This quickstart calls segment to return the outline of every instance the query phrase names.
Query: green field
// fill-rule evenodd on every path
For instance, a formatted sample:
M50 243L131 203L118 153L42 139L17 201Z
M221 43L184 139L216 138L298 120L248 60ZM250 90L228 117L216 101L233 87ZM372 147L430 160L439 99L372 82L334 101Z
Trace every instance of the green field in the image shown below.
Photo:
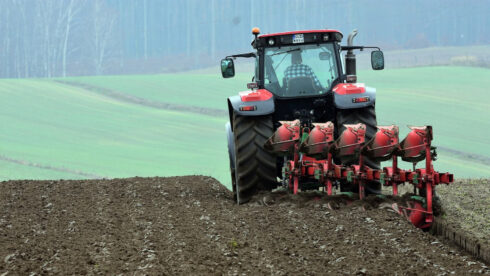
M2 130L0 134L0 180L15 179L35 179L84 178L90 175L109 178L136 176L164 176L194 174L210 175L229 185L225 132L226 116L210 116L184 111L160 109L125 101L99 93L94 87L144 99L151 102L193 106L226 110L226 96L245 90L245 84L250 81L250 76L242 74L233 79L224 80L217 74L183 74L85 77L68 78L60 80L91 86L87 88L61 83L59 79L0 80L0 119ZM490 177L490 103L487 92L490 82L488 69L464 67L422 67L416 68L359 72L359 81L378 88L377 100L378 124L399 124L402 136L409 132L405 125L417 125L430 124L434 126L435 145L456 150L463 154L440 150L435 169L451 171L458 177ZM19 160L32 165L24 165L7 161L12 159ZM473 154L476 158L466 156Z
M0 135L0 155L14 159L27 161L59 168L66 168L104 177L152 176L163 175L210 174L222 180L227 170L222 168L226 155L226 146L223 134L225 119L180 112L160 110L120 102L88 91L57 83L51 80L1 80L0 85L0 94L2 105L0 115L3 130ZM16 170L17 166L2 166L2 179L38 178L38 168ZM45 178L66 177L56 172L50 176L45 174Z

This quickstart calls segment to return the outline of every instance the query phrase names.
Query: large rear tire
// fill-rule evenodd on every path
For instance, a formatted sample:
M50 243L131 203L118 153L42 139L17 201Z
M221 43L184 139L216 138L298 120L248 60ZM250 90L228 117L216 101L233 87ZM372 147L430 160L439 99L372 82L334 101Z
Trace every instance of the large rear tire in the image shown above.
M261 190L271 190L277 187L276 173L276 157L263 148L266 141L273 133L273 125L271 116L258 116L248 117L239 115L235 113L233 115L233 129L235 149L235 183L234 196L238 204L247 203L255 193Z
M228 122L225 127L225 128L227 135L228 154L229 156L230 167L231 181L232 179L231 185L232 187L234 200L236 201L236 179L235 181L236 174L235 165L236 161L235 154L235 150L234 137L231 126L231 122Z
M345 129L344 124L355 124L362 123L366 125L366 142L372 139L377 131L377 122L376 118L375 105L357 109L341 109L337 110L337 122L336 129L340 130L338 131L339 136ZM366 192L369 194L381 194L381 184L376 181L372 182L368 182L366 186ZM377 162L369 158L364 158L365 165L366 165L373 169L380 169L380 162ZM356 187L352 187L349 183L341 183L341 191L348 191L357 192ZM359 163L350 161L344 163L344 160L341 161L343 165L352 165Z

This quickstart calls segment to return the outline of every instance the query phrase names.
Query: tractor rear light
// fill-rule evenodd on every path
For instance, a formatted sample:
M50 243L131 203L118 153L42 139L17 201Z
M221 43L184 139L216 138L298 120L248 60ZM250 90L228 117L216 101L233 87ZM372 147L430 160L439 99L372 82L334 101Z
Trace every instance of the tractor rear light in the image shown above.
M370 98L368 97L360 97L358 98L353 98L352 101L354 103L360 103L369 102L370 100Z
M239 110L242 111L254 111L258 108L254 105L252 106L240 106Z

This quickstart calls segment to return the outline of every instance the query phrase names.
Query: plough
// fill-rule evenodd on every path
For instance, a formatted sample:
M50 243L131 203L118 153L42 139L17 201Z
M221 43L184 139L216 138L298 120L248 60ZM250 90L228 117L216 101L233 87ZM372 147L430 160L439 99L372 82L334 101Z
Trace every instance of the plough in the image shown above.
M405 206L394 205L397 212L403 215L419 228L429 228L434 220L434 192L437 185L442 183L448 184L453 182L453 175L449 173L440 173L434 170L433 162L436 158L436 150L431 144L433 137L432 126L410 127L411 130L405 139L399 141L399 130L397 126L378 126L378 130L371 140L366 141L366 127L363 123L345 125L345 130L339 135L338 139L334 139L334 123L330 122L322 123L314 123L310 126L302 124L300 120L293 121L281 121L281 125L271 137L266 141L264 148L284 158L284 163L282 171L282 184L295 195L300 190L315 187L323 187L327 194L331 195L335 184L347 183L357 188L359 199L363 200L366 195L365 185L370 181L378 181L384 186L392 187L393 196L398 196L398 186L407 183L412 184L414 188L414 194ZM379 169L373 169L364 164L365 157L378 162L392 160L392 166ZM398 156L404 161L413 163L413 170L405 170L398 167ZM345 160L352 160L355 165L337 165L335 161L341 159L345 161L337 163L346 164ZM416 168L417 163L425 159L425 167Z

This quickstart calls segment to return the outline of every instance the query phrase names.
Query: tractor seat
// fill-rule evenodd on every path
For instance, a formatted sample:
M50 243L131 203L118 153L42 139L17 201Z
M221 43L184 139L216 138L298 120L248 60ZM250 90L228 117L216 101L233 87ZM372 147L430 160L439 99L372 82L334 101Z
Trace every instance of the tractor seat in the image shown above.
M307 77L303 76L301 77L295 77L288 80L287 85L287 89L285 97L286 96L294 96L310 94L314 94L316 90L314 85L314 81L311 77Z

